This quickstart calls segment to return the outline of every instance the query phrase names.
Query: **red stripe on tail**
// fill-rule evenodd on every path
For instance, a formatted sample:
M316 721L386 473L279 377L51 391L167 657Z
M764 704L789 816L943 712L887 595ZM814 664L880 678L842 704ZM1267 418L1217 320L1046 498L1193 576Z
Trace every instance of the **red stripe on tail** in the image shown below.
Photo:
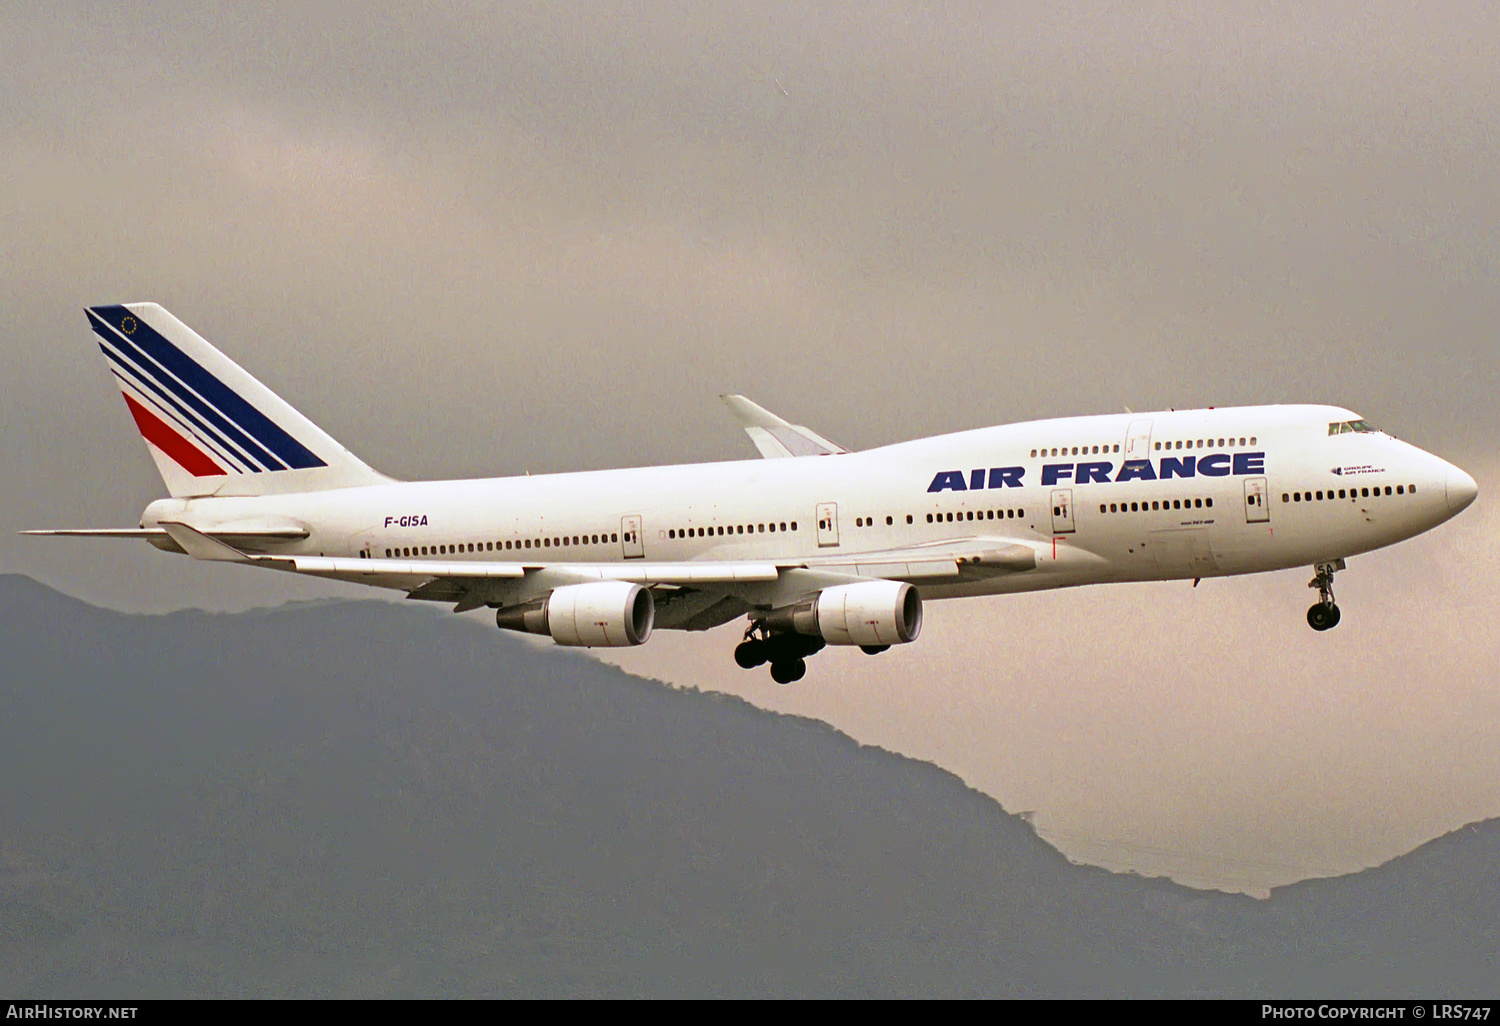
M123 395L128 407L143 437L195 477L225 475L224 471L211 459L162 421L128 395Z

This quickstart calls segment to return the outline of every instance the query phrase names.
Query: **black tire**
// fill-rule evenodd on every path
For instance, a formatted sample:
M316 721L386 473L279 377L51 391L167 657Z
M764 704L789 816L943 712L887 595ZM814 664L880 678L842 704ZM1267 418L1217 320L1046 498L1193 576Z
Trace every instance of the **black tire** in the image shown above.
M860 645L861 651L868 655L878 655L888 650L892 646L888 645Z
M1335 604L1330 604L1328 608L1331 616L1327 629L1330 629L1338 625L1341 619L1341 613L1339 607Z
M759 640L751 639L743 642L735 648L734 655L736 663L743 669L752 669L764 664L767 660L766 646Z
M806 663L801 657L788 660L773 662L771 666L771 676L776 683L786 685L801 679L806 673Z
M1307 623L1315 630L1321 632L1330 629L1339 622L1340 614L1337 605L1318 603L1310 607L1307 614Z

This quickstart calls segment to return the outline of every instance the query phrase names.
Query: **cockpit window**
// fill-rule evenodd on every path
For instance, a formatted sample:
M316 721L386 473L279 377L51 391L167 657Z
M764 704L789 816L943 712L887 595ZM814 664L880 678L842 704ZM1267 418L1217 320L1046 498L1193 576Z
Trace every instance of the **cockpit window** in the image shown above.
M1335 435L1343 433L1365 433L1374 432L1378 430L1362 419L1353 421L1329 423L1328 435Z

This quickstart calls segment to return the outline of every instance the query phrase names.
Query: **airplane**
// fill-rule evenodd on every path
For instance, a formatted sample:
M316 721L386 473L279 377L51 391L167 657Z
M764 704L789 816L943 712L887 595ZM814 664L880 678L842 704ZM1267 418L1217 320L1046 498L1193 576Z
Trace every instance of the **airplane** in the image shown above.
M748 624L733 656L746 670L769 663L772 678L783 685L804 677L807 658L828 645L855 646L872 655L919 638L924 601L1109 583L1199 579L1312 566L1318 597L1306 619L1319 632L1340 623L1332 582L1348 558L1411 538L1454 517L1476 500L1477 484L1464 470L1375 428L1350 409L1318 405L1275 405L1073 417L981 428L851 452L736 395L722 399L763 457L755 460L470 480L401 482L378 473L157 303L87 307L87 318L170 496L149 503L135 529L42 529L28 534L142 539L167 552L403 591L411 599L450 603L456 612L492 608L499 628L546 636L564 646L631 646L646 643L654 629L701 631L743 618Z

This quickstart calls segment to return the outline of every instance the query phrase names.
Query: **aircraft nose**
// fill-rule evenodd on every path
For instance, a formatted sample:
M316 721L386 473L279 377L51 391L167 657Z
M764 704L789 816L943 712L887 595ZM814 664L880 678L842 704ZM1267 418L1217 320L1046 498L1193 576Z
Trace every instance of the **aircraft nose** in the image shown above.
M1457 514L1469 506L1477 496L1477 483L1468 473L1456 467L1450 467L1446 477L1446 499L1451 514Z

